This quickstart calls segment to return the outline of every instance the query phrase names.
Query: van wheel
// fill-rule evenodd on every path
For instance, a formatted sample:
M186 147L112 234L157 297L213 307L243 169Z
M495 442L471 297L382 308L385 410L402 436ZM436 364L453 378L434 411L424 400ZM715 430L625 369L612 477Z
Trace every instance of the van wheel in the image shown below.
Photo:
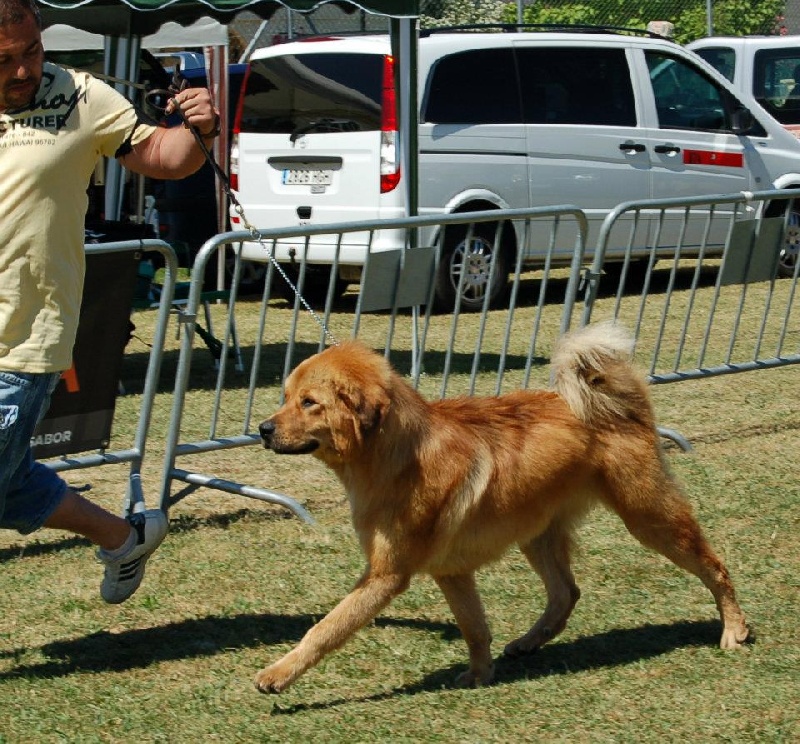
M800 251L800 208L794 203L790 214L789 214L783 246L779 253L778 268L778 275L782 277L787 277L789 278L794 277Z
M435 282L435 296L437 308L449 311L454 308L462 270L465 272L460 299L460 308L465 311L479 311L483 308L485 296L489 293L490 306L499 302L507 290L509 269L508 254L501 249L495 258L496 264L491 286L489 280L494 250L495 233L499 226L495 223L483 223L474 225L469 246L467 240L468 225L446 227L441 258Z
M793 277L798 260L798 255L800 251L800 203L792 199L786 227L786 233L783 240L783 244L779 252L777 272L779 277ZM784 216L788 200L779 200L770 203L766 208L764 214L767 218ZM798 188L794 184L791 188Z
M307 265L302 292L302 297L313 307L324 307L327 296L330 277L330 267ZM272 284L273 290L276 295L281 297L292 305L295 299L295 292L278 272L274 270ZM292 264L279 264L296 288L299 281L299 266ZM348 282L337 278L334 284L334 301L340 298L345 292L348 286Z

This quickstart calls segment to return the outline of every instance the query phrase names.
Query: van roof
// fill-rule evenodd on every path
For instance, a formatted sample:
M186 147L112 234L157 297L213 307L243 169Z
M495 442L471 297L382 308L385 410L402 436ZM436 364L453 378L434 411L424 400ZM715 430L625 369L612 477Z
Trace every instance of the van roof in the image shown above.
M692 49L719 46L754 47L763 48L800 47L800 35L788 35L776 36L754 35L741 37L731 36L721 36L707 37L695 40L687 44L687 48Z
M647 29L638 28L583 24L548 23L532 24L500 23L486 23L482 24L470 24L420 29L420 38L438 34L473 32L499 32L515 34L526 33L562 33L582 35L587 34L604 34L632 36L663 39L668 38Z
M584 45L622 41L647 46L662 43L675 47L675 42L659 35L636 29L617 29L588 26L575 27L549 26L524 27L523 31L514 31L512 26L471 26L435 29L427 29L420 32L420 45L425 47L463 49L467 37L470 47L495 46L500 40L550 42L570 42ZM390 36L383 34L361 34L311 37L261 48L254 51L249 59L256 60L274 56L347 51L353 53L390 53Z
M266 58L274 56L328 52L345 50L356 53L374 53L379 54L388 53L390 49L390 38L386 35L369 35L307 37L299 40L272 45L254 50L249 59L254 60Z

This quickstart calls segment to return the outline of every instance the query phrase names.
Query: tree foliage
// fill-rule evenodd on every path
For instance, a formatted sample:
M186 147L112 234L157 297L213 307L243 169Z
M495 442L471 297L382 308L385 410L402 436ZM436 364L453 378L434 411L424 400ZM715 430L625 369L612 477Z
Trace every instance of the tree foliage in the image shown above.
M435 0L422 3L422 13L420 17L420 25L425 28L474 24L487 24L505 22L504 17L508 3L503 0ZM515 14L513 21L517 20Z
M705 0L591 0L534 0L525 4L522 22L532 24L582 24L644 29L650 21L669 21L675 25L675 40L684 43L708 34L707 10ZM777 34L780 30L785 0L716 0L712 5L713 35ZM517 19L517 3L500 0L430 0L422 3L423 11L420 24L425 27L498 22L515 23Z

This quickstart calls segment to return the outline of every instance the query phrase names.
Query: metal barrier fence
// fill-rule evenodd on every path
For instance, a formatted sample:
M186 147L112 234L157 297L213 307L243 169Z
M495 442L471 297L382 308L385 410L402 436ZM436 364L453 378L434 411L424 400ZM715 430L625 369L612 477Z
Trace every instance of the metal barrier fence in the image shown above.
M426 397L499 393L508 388L547 384L552 343L573 324L612 316L634 330L639 358L649 355L648 380L657 384L800 363L796 300L800 265L797 260L800 220L792 207L800 191L785 190L683 199L620 204L604 221L588 271L586 215L573 206L487 212L263 231L259 239L268 257L282 240L297 244L296 291L273 291L285 281L277 264L267 261L265 287L258 298L238 298L243 271L242 242L254 239L249 232L226 233L206 242L194 262L188 298L179 302L178 320L183 330L159 490L160 505L164 510L202 486L283 506L306 522L314 519L299 502L264 485L202 473L206 453L261 444L256 425L282 402L283 381L296 364L339 339L358 338L380 350ZM152 250L163 255L166 269L147 369L134 443L130 448L63 457L45 463L58 471L130 463L125 512L143 508L141 471L171 311L175 309L176 254L165 242L146 240L87 246L87 254ZM505 266L512 269L507 291L493 305L490 293L471 295L473 312L463 312L460 302L434 310L434 288L443 266L448 229L458 229L469 247L474 235L490 236L493 256L507 250ZM335 271L342 238L355 233L367 237L365 261L358 289L340 296L333 270L321 309L311 308L304 300L308 252L317 237L336 238ZM215 349L218 357L212 389L193 400L191 422L184 410L191 382L195 335L204 333L196 318L202 302L208 322L212 311L225 330ZM232 266L231 290L209 294L202 289L207 266L223 252ZM382 229L402 232L406 247L391 251L373 250L374 238ZM460 298L472 277L466 251L458 267L455 296ZM492 287L497 261L481 264L486 287ZM659 430L689 450L689 445L677 432ZM522 247L536 245L536 269ZM192 455L200 455L200 469L185 465ZM584 306L576 307L583 282ZM245 301L251 312L236 313ZM209 297L222 303L210 307Z
M297 501L275 490L178 467L190 456L262 443L255 427L281 403L283 381L294 365L338 339L359 338L383 352L425 395L496 394L506 386L524 387L548 382L551 343L571 325L585 251L587 225L584 213L572 206L538 209L497 211L263 231L260 238L266 256L273 255L279 241L295 240L299 248L296 268L297 294L287 308L273 289L285 280L274 263L268 263L264 288L249 327L244 326L237 289L242 275L241 242L254 239L249 232L224 233L206 242L195 259L186 311L162 481L162 508L166 509L201 486L282 505L304 520L313 519ZM514 235L511 278L500 308L492 310L487 292L478 312L463 312L458 301L448 310L432 311L435 279L441 267L447 229L461 229L468 246L474 233L488 234L487 225L492 227L494 256ZM245 370L236 378L227 353L222 354L214 388L205 411L194 405L190 422L183 407L190 384L195 322L206 266L223 249L233 260L232 289L224 320L223 349L234 350L234 328ZM319 236L334 237L337 251L323 307L316 311L303 302L309 248ZM335 302L338 250L343 237L356 233L366 237L365 262L358 290ZM407 247L390 251L372 250L375 234L382 230L402 231ZM522 246L532 245L532 235L546 238L537 244L537 271L527 271ZM455 293L459 297L471 278L463 260ZM496 262L490 261L484 280L492 287ZM174 482L187 484L173 495Z
M765 211L769 205L800 195L796 189L746 194L634 202L619 205L603 223L587 284L582 324L604 313L634 328L638 352L650 354L648 377L655 384L800 363L800 337L792 324L800 265L797 261L797 217L788 201L769 218L742 219L747 210ZM610 254L623 259L618 274L602 274ZM651 230L650 249L636 249L643 242L634 235L642 229ZM719 311L724 294L735 298L735 313ZM605 282L614 289L613 302L601 294ZM620 225L624 218L627 239L619 241Z
M796 302L798 291L798 228L800 222L790 199L799 197L798 190L775 190L754 193L665 200L649 200L622 204L609 214L602 227L587 280L582 324L611 316L634 330L638 358L650 358L646 368L650 383L659 384L783 366L800 362L800 338ZM622 259L617 271L609 271L608 257ZM689 444L675 433L663 432L688 450ZM640 238L643 231L650 235L648 242Z
M85 245L87 256L123 252L133 252L139 254L158 253L163 259L165 266L163 287L158 300L152 303L158 315L147 366L137 426L131 447L117 450L105 449L78 455L66 455L53 459L42 461L49 467L58 472L89 468L104 465L129 463L130 468L123 510L127 514L144 508L144 498L141 480L141 471L162 361L166 335L175 289L178 266L178 259L172 247L161 240L144 239Z

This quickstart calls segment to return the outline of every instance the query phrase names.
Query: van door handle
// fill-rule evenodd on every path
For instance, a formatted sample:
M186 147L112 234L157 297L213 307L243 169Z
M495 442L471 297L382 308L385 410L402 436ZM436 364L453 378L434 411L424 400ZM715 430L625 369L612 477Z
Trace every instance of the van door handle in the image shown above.
M640 152L644 152L646 149L645 145L641 143L631 142L626 142L619 145L619 149L628 154L632 154Z
M656 145L654 148L654 152L658 154L662 154L675 155L681 152L681 147L674 145L663 144L661 145Z

